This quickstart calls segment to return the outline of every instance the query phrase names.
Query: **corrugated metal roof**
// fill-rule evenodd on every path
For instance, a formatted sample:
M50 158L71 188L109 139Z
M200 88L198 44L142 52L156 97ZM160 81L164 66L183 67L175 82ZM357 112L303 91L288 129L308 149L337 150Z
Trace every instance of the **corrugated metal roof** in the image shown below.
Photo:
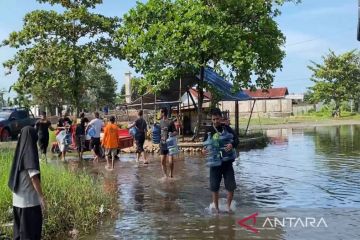
M285 87L281 88L271 88L266 90L258 89L256 91L244 90L244 92L248 94L251 98L256 99L274 99L285 98L286 95L288 95L288 89Z
M204 81L216 88L222 95L221 101L242 101L252 99L244 91L240 91L236 93L232 93L233 85L229 82L225 81L223 77L222 77L216 73L210 68L206 68L204 74ZM199 74L197 77L199 78Z
M210 67L205 69L204 81L218 89L223 95L220 101L242 101L246 100L251 99L245 92L241 91L236 93L232 93L233 84L230 83L224 80L224 78L217 74ZM180 102L179 95L179 80L170 82L169 88L160 92L156 97L156 101L160 107L169 105L170 101L172 105ZM180 91L181 91L181 97L187 91L188 87L194 86L198 82L199 76L186 75L181 78L181 83L182 87ZM151 93L147 92L143 97L144 108L152 109L155 107L152 105L155 101L155 95ZM126 105L136 108L140 108L141 99L140 98ZM204 95L205 99L211 99L211 95L209 92L205 92ZM190 88L191 94L197 97L197 90ZM161 104L161 102L166 102L168 103Z

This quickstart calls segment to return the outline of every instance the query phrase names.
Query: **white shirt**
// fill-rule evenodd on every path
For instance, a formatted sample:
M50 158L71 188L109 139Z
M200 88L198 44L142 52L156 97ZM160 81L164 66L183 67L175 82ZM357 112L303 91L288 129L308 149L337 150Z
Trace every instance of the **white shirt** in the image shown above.
M17 207L22 208L32 207L40 205L40 201L39 196L34 187L31 180L32 177L40 173L38 170L32 169L28 169L30 170L24 170L20 173L18 187L16 192L13 192L13 206Z
M104 122L100 119L96 118L92 120L91 120L89 124L90 125L95 128L95 133L94 138L100 138L100 136L101 130L104 125Z

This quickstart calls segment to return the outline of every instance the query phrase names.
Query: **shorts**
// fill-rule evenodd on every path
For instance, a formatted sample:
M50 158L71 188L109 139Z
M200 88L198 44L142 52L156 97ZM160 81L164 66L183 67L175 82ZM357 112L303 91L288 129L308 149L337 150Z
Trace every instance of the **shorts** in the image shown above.
M140 134L135 137L136 148L136 152L139 153L144 152L144 146L145 138L145 134Z
M105 151L106 156L112 155L110 156L115 157L116 156L118 151L117 152L117 148L106 148Z
M80 151L84 151L85 147L85 135L77 135L76 137L75 135L75 139L77 150Z
M93 151L94 149L95 154L99 154L100 152L100 138L95 138L93 137L91 138L90 147Z
M160 148L160 155L168 155L169 151L167 147L167 144L165 143L160 142L159 146Z
M222 165L215 167L210 167L210 190L213 192L218 192L220 188L220 184L223 176L224 179L225 189L230 192L232 192L236 189L236 185L233 166L231 161L227 161L229 162L223 162Z

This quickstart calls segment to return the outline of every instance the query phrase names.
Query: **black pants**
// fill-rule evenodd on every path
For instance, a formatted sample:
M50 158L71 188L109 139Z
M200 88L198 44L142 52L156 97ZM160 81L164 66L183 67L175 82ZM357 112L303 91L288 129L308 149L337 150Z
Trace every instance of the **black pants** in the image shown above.
M96 138L92 137L91 139L90 146L93 151L94 149L94 151L96 155L100 155L100 144L101 146L100 138Z
M40 205L38 206L23 208L13 207L14 223L13 228L14 236L14 240L41 240L42 222L43 220L42 215L42 211Z
M38 141L38 145L41 152L41 153L46 154L49 142L49 137L39 137Z
M136 152L139 153L144 152L144 146L145 138L145 134L143 133L139 133L135 136L136 148Z

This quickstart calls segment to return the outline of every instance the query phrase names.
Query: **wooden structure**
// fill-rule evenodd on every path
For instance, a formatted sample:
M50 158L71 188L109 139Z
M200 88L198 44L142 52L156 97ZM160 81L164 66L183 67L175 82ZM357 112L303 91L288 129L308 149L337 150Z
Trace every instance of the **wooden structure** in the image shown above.
M144 109L150 109L155 110L164 107L170 108L176 107L179 114L182 112L181 106L181 98L185 93L192 102L195 110L199 109L198 108L197 104L192 96L190 92L193 86L196 85L200 77L199 75L195 76L189 75L185 75L178 80L169 83L169 88L160 92L161 93L156 94L149 92L146 93L139 98L127 104L127 108ZM233 92L233 85L218 74L214 72L212 68L207 67L204 72L204 82L208 85L214 87L222 94L221 101L235 101L235 131L239 134L239 115L238 102L251 99L247 94L242 91Z

